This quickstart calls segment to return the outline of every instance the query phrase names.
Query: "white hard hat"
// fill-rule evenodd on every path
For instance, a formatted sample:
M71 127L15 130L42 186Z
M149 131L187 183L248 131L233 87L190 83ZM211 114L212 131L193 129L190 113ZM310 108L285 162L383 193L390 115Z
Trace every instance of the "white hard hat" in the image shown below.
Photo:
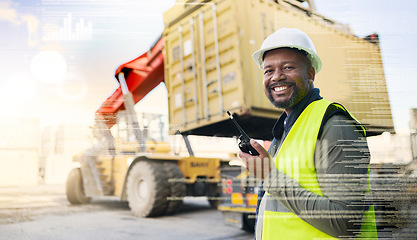
M262 67L264 55L264 53L270 50L281 48L285 47L294 48L306 51L309 55L305 56L309 59L317 74L321 70L322 64L320 59L317 54L316 50L312 41L307 34L302 31L298 29L292 28L280 28L265 39L262 44L260 50L256 51L253 55L255 61L259 67Z

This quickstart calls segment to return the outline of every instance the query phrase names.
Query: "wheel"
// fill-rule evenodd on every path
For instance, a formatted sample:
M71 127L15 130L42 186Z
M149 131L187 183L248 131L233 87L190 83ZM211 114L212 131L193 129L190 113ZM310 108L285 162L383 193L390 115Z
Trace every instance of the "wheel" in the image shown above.
M215 209L217 209L219 204L219 200L215 200L212 199L208 200L211 207Z
M209 184L209 191L208 200L211 207L217 209L218 206L220 201L219 199L220 197L220 188L217 183L215 184Z
M68 201L72 204L80 204L89 203L91 200L91 198L86 196L84 190L83 182L82 177L81 170L80 168L76 168L71 170L68 176L66 183L66 194Z
M183 175L180 169L176 163L177 162L167 162L163 164L167 175L168 176L168 180L170 187L170 194L168 197L168 205L166 210L166 214L169 215L174 213L177 212L181 205L183 201L183 199L186 193L186 186L184 181L182 181L183 179Z
M147 161L140 161L133 166L129 173L127 181L127 199L131 210L134 215L140 217L156 217L164 214L167 208L168 204L167 198L170 193L170 187L168 183L166 172L162 163Z
M248 232L250 232L254 233L255 229L256 216L253 214L244 213L242 217L243 225L242 229Z

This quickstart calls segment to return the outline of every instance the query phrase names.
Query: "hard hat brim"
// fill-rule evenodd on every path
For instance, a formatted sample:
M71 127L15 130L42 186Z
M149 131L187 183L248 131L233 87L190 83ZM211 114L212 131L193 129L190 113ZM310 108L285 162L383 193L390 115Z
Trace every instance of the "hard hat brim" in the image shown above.
M316 74L321 70L322 64L321 60L315 52L313 52L309 49L294 45L286 45L284 46L276 46L259 50L253 53L252 57L259 67L262 68L263 66L263 59L265 52L276 49L283 48L293 48L297 49L302 50L308 53L307 57L311 63L315 70Z

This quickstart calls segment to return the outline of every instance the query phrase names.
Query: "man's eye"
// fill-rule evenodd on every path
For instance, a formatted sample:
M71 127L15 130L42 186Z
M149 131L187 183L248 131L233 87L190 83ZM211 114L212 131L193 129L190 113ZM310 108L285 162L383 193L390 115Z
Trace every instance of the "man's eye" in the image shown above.
M264 73L264 75L268 74L272 72L271 70L265 70Z
M291 66L287 66L283 68L286 70L291 70L295 68Z

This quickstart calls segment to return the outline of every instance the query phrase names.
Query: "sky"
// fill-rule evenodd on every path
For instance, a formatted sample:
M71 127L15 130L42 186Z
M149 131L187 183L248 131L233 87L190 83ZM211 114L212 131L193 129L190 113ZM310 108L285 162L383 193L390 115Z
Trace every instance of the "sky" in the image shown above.
M24 117L39 118L42 126L55 125L63 123L92 123L94 113L100 105L114 90L118 86L113 75L118 66L135 58L147 51L160 35L164 28L162 14L175 4L175 0L51 0L0 0L0 86L0 117L5 118ZM389 0L314 0L317 12L331 19L349 25L357 36L363 37L372 33L378 33L380 37L380 44L388 90L396 131L408 131L409 117L409 109L417 106L417 81L412 79L417 60L417 49L415 45L417 36L417 5L414 0L393 1ZM145 111L149 110L166 112L166 90L159 86L152 95L146 98L140 107ZM72 24L72 31L68 32L68 23Z

